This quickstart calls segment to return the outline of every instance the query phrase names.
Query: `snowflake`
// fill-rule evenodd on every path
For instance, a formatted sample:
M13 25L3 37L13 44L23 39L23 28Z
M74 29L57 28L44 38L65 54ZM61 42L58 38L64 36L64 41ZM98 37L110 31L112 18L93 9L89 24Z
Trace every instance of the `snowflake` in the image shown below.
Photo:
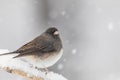
M114 29L113 23L111 21L108 25L108 30L111 31Z
M62 70L63 68L63 64L59 63L61 64L58 64L58 70Z
M73 49L72 52L73 56L75 53L76 55L77 49Z

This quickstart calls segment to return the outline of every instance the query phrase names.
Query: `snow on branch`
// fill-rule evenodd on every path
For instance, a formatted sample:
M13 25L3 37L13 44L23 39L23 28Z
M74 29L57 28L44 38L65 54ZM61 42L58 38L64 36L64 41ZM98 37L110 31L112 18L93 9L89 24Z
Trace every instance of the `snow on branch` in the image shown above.
M43 72L32 67L31 66L29 63L24 61L19 58L11 58L17 54L13 54L11 55L0 56L0 69L7 71L7 72L21 76L29 80L68 80L61 75L53 72L48 72L46 75L45 72ZM4 49L0 49L0 54L6 53L9 52L8 50Z

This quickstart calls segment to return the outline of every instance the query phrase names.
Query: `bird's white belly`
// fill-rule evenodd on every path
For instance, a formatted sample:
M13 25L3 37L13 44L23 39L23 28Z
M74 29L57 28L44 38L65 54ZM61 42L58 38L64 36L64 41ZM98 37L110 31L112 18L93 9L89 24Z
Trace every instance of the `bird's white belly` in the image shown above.
M46 59L39 59L41 58L34 59L30 57L26 58L28 57L24 58L25 59L31 64L34 66L35 66L39 68L44 68L49 67L55 64L61 57L63 53L63 49L61 49L60 53L50 56Z

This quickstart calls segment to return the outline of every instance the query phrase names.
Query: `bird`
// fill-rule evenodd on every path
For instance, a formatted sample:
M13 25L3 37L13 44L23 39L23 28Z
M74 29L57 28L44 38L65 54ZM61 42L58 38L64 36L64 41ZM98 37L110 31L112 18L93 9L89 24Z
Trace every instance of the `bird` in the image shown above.
M52 66L62 57L63 53L63 48L62 43L58 29L55 27L51 27L49 28L39 36L35 38L31 41L22 46L16 50L12 52L0 54L0 56L14 54L18 54L12 58L14 59L15 58L20 58L24 59L28 62L34 66L38 68L47 68Z

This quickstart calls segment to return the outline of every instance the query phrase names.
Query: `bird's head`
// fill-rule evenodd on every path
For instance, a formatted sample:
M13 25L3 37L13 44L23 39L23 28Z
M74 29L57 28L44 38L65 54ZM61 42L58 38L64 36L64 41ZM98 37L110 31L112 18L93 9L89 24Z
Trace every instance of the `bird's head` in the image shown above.
M59 32L57 28L53 27L52 27L48 29L47 28L46 33L47 33L55 37L58 36L59 36Z

